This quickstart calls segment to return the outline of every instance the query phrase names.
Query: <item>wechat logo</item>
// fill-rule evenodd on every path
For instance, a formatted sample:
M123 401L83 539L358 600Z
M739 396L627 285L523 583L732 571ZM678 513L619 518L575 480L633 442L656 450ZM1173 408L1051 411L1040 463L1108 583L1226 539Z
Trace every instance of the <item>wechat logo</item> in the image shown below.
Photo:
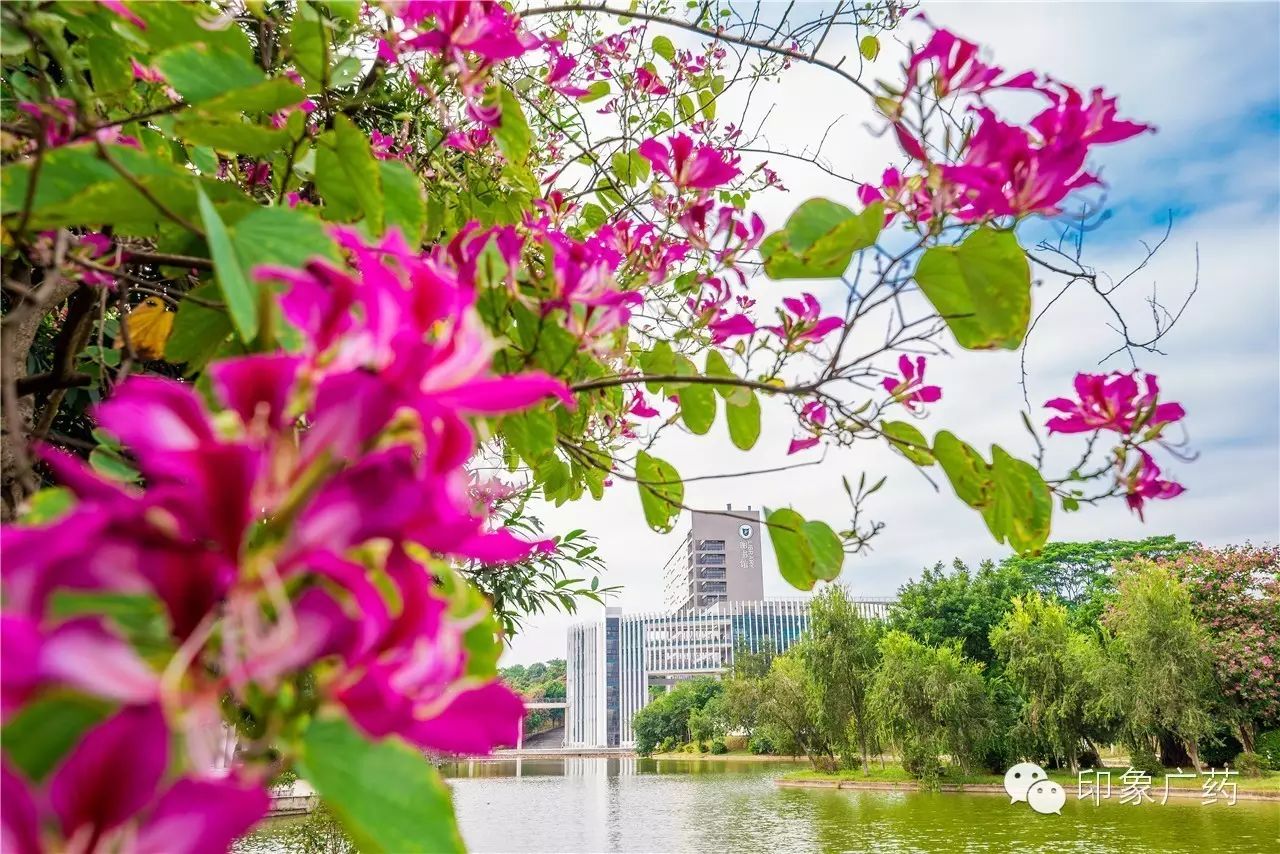
M1007 770L1004 777L1004 788L1011 798L1011 804L1020 801L1026 801L1034 811L1041 814L1060 813L1066 801L1066 791L1058 784L1048 779L1044 770L1036 764L1025 762L1016 764Z

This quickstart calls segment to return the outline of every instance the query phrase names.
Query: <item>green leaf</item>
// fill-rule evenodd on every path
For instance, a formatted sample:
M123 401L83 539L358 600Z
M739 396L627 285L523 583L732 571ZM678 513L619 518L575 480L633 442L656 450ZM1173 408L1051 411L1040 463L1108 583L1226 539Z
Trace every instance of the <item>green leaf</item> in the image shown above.
M636 186L642 179L631 153L619 151L612 154L610 162L612 171L621 184L632 187ZM640 159L647 164L649 162L640 157Z
M73 225L115 225L117 231L129 234L153 234L163 217L154 205L99 156L94 146L84 143L62 146L46 155L33 196L32 230ZM127 146L112 145L107 148L116 161L156 198L179 215L195 218L197 204L190 170L152 153ZM0 170L0 212L8 214L22 209L30 172L30 163L12 163ZM233 183L210 180L201 181L210 198L220 203L253 204Z
M420 179L402 162L395 160L379 160L385 204L387 227L398 227L405 235L410 246L415 248L421 243L423 230L426 223L426 203L424 190Z
M531 132L523 111L515 94L505 86L500 85L496 86L496 102L501 110L500 123L493 133L499 149L508 162L517 165L522 165L526 163L531 148L532 138Z
M673 43L670 38L662 35L658 35L653 38L652 45L654 52L670 63L675 59L675 48Z
M184 298L180 303L175 319L172 333L165 347L165 359L175 364L186 363L185 375L191 376L200 371L214 356L233 330L230 318L225 310L199 305ZM221 294L216 283L208 282L191 291L191 295L203 301L219 301Z
M983 514L989 528L998 541L1006 541L1018 553L1037 552L1047 541L1050 532L1053 506L1052 493L1037 469L1029 463L1011 456L998 446L993 446L991 471L994 485L993 502Z
M278 207L261 207L239 220L230 230L241 268L251 274L257 266L270 264L298 268L317 258L338 262L339 256L336 246L323 224L312 215L301 210Z
M869 61L874 61L877 57L880 51L880 43L876 36L872 35L867 35L862 38L859 43L859 51L863 58Z
M588 202L582 206L582 220L584 225L593 230L598 228L607 221L608 215L600 206L594 203Z
M684 496L684 485L674 467L668 462L642 451L637 454L636 469L641 501L647 523L658 533L667 533L673 528L679 516Z
M384 202L381 179L382 173L373 155L368 137L343 114L335 117L333 130L321 135L316 152L316 186L325 203L325 217L332 220L351 221L363 215L371 232L381 235L384 221Z
M1050 532L1053 504L1051 491L1033 465L1011 456L997 445L992 447L992 463L988 464L974 449L945 430L936 436L933 451L960 499L980 511L996 542L1006 542L1020 553L1035 551L1044 545Z
M316 789L350 835L358 850L370 852L405 852L410 851L461 852L465 849L456 825L449 792L424 754L395 737L376 742L370 741L345 719L318 718L310 724L302 740L299 772Z
M78 741L87 730L105 717L110 707L105 703L79 695L56 694L43 697L27 704L4 726L0 736L6 758L29 779L37 783L41 782Z
M683 122L689 122L694 118L697 108L688 94L680 96L677 100L677 111L680 118Z
M577 99L579 103L589 103L606 96L611 93L611 86L608 80L598 80L587 86L587 94Z
M164 75L169 84L191 105L262 83L266 78L262 71L245 56L237 51L204 41L177 45L157 55L154 63Z
M223 121L193 113L180 117L174 124L174 134L189 144L197 146L207 146L220 151L259 156L272 153L283 147L288 140L288 135L283 131L241 121L237 118Z
M89 463L95 472L109 479L127 483L137 483L141 481L141 476L137 470L117 452L109 448L97 447L90 452Z
M652 167L650 161L639 153L637 150L632 150L629 155L631 162L631 173L641 183L648 181L651 174Z
M294 62L307 84L307 92L320 92L328 69L328 30L325 21L310 4L303 3L298 5L298 12L293 21L288 40Z
M829 525L820 521L806 521L803 527L814 561L812 573L817 579L831 581L838 577L843 567L845 554L842 542Z
M688 384L678 392L682 420L691 432L700 435L707 434L713 425L716 412L716 396L712 386L702 384Z
M934 456L924 435L913 425L908 422L899 421L881 422L881 429L893 448L918 466L927 467L934 465Z
M19 521L25 525L43 525L55 521L70 511L76 503L75 495L66 487L57 486L40 489L28 498L28 508Z
M255 289L247 279L236 254L230 235L210 200L201 187L197 185L198 206L210 253L214 266L216 279L228 308L232 322L241 339L247 343L258 333L258 309Z
M246 88L235 90L201 103L199 112L207 114L216 112L273 113L300 103L306 98L305 93L301 87L287 78L280 77L265 80Z
M89 65L95 88L100 93L121 91L130 88L133 83L130 61L131 56L125 43L122 39L108 38L90 38L86 40Z
M781 575L790 584L797 589L810 590L815 584L813 548L805 529L805 520L799 513L787 507L767 512L766 519L767 526Z
M188 146L188 155L190 162L204 175L215 175L218 167L218 157L211 147Z
M791 216L783 229L768 236L760 246L766 273L773 279L808 278L833 278L841 276L848 269L853 253L874 245L883 225L884 210L880 202L870 205L857 215L842 205L820 197L803 202Z
M975 450L948 431L940 431L934 439L933 454L942 467L959 498L971 507L981 509L989 501L991 485L988 465Z
M554 417L543 407L504 417L501 423L501 434L508 445L517 451L524 460L532 467L551 453L555 449L557 431Z
M709 377L716 377L734 380L738 379L729 366L722 353L715 349L709 349L707 353L705 374ZM747 387L736 385L721 385L715 386L717 393L727 401L741 405L746 405L747 400L752 394L752 390Z
M146 27L141 31L130 26L127 32L142 39L156 52L170 47L200 43L211 45L219 51L233 53L249 61L252 55L248 39L240 27L235 25L228 26L218 20L222 13L216 8L199 4L160 2L135 2L130 4L133 12L144 20Z
M702 89L697 92L697 96L700 110L705 119L710 120L714 120L716 115L716 95L708 89Z
M746 392L745 402L741 403L731 400L726 400L726 419L731 440L734 445L741 450L751 450L758 440L761 432L761 407L757 396L753 390L742 388L737 390Z
M1030 317L1031 301L1029 264L1013 232L985 227L976 230L957 246L938 246L928 249L920 260L915 276L920 288L946 322L960 345L968 349L1018 348L1024 338Z

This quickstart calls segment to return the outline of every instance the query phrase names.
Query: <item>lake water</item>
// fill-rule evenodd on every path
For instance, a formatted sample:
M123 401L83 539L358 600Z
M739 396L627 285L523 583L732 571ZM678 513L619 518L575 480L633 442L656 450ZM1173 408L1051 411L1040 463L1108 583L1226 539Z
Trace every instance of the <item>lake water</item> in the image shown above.
M772 779L798 766L787 763L707 762L628 759L569 758L458 764L447 768L462 833L471 850L479 852L765 852L771 853L824 851L939 852L1280 852L1280 803L1251 801L1203 806L1195 799L1134 806L1075 800L1074 786L1062 815L1040 815L999 795L778 788ZM317 845L314 829L291 840L290 826L302 830L307 820L284 820L244 851L339 851L331 844Z

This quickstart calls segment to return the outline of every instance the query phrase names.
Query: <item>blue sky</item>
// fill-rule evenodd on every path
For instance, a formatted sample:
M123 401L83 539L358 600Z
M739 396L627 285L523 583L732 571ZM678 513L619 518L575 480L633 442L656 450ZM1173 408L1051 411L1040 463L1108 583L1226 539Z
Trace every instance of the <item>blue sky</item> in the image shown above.
M1186 405L1190 445L1200 456L1192 463L1169 462L1165 470L1188 487L1184 497L1150 506L1145 525L1119 503L1055 518L1054 539L1136 538L1167 533L1215 544L1280 540L1280 66L1280 5L1272 3L925 3L930 19L986 46L990 58L1009 69L1036 68L1083 89L1098 85L1119 96L1122 115L1158 125L1159 132L1104 150L1096 160L1106 181L1110 221L1087 237L1086 261L1104 271L1124 273L1144 257L1140 240L1158 241L1170 210L1175 212L1174 231L1163 249L1120 295L1128 312L1140 318L1154 286L1166 302L1178 302L1191 286L1199 251L1199 287L1186 314L1161 345L1167 354L1143 357L1141 366L1159 374L1165 395ZM936 494L902 460L883 450L830 451L821 466L780 475L690 484L686 500L698 506L789 505L814 518L845 521L831 510L844 505L840 474L890 477L871 512L888 525L871 555L848 560L842 581L856 592L883 596L933 562L1004 556L976 514L958 503L946 485ZM758 97L778 104L765 130L774 146L795 152L812 143L836 115L845 115L823 151L833 168L861 179L873 178L896 153L888 140L869 135L862 124L871 119L857 93L812 70L800 68ZM980 447L996 441L1016 453L1029 453L1017 413L1021 400L1017 355L961 354L930 361L930 380L942 384L945 396L921 429L951 429ZM599 537L609 583L625 585L620 604L632 610L660 606L661 568L681 532L660 538L645 527L633 486L620 484L603 501L544 511L550 530L584 527ZM1074 291L1058 303L1027 351L1032 405L1066 392L1076 370L1099 370L1098 360L1115 346L1097 299ZM657 449L686 476L780 465L792 425L786 409L767 407L764 434L756 452L742 454L729 447L721 423L706 437L664 439ZM800 162L774 161L791 193L762 200L761 212L775 228L800 201L817 194L851 202L851 193ZM575 618L548 616L533 620L507 653L509 663L563 656L565 627ZM904 53L889 43L871 73L888 78ZM792 282L753 284L765 304L794 289ZM767 556L766 593L793 596ZM921 41L926 33L920 24L905 24L895 38ZM1128 368L1118 356L1101 367Z

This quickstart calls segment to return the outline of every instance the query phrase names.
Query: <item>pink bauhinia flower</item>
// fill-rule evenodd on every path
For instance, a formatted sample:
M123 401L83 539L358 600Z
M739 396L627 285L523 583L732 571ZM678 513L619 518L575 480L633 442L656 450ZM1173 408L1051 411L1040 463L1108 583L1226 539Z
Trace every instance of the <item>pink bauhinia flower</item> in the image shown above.
M1104 98L1102 88L1096 88L1091 91L1089 104L1085 105L1082 94L1068 85L1054 81L1046 88L1040 90L1053 104L1032 119L1029 124L1047 146L1064 140L1087 145L1116 143L1155 130L1154 126L1117 118L1117 98Z
M903 404L912 411L919 411L923 405L937 402L942 396L942 391L939 386L923 385L927 359L923 356L918 357L914 362L904 353L899 360L900 379L889 377L883 378L882 385L896 401Z
M131 58L130 61L133 78L137 81L155 84L165 84L167 82L163 74L157 69L151 66L145 66L138 62L136 58Z
M70 142L75 138L78 125L76 103L67 98L52 98L44 105L31 102L20 102L16 105L18 110L30 116L39 123L43 131L42 135L46 148L57 148Z
M1162 472L1148 452L1138 447L1138 461L1128 473L1121 473L1120 481L1126 492L1126 502L1129 508L1139 515L1140 520L1144 520L1143 510L1145 501L1171 499L1183 493L1186 488L1175 482L1161 479Z
M370 139L372 152L378 160L398 160L403 159L404 153L398 150L396 139L392 135L383 133L375 129L371 133Z
M697 144L687 135L677 133L669 136L666 146L655 138L646 140L637 147L637 152L651 162L653 170L669 179L680 189L710 190L727 183L739 175L738 158L708 145Z
M125 707L85 733L51 775L46 798L34 798L30 783L6 765L3 769L3 850L24 854L42 851L39 827L44 817L59 829L44 836L54 850L72 850L88 852L126 850L140 854L195 854L225 850L266 814L271 799L262 785L231 776L217 779L182 778L166 786L169 732L158 704Z
M636 389L633 393L628 406L628 414L640 418L649 418L659 416L659 411L650 406L641 390Z
M454 131L446 136L444 144L452 148L468 153L474 154L479 152L491 143L493 138L491 131L487 128L483 127L466 131Z
M827 421L829 413L827 407L819 401L815 400L806 403L802 408L800 414L801 425L810 431L810 435L794 438L790 442L787 453L791 455L815 446L820 442L820 434Z
M1000 81L996 80L1005 72L1002 68L984 63L978 57L979 49L977 44L965 40L944 29L935 29L929 41L913 54L907 66L907 79L914 83L917 79L919 70L928 63L935 63L933 79L935 94L940 98L964 92L978 94L999 88L1032 88L1037 76L1032 72L1026 71Z
M636 69L633 81L634 90L655 96L670 94L670 89L662 83L658 76L646 68L642 66Z
M92 617L73 618L52 628L42 627L36 619L7 612L0 617L0 659L3 663L0 680L0 712L6 717L43 689L63 686L106 699L130 703L145 703L154 699L158 691L159 675L140 658L133 648L108 628L101 619Z
M732 337L744 336L754 334L757 330L756 324L750 317L743 313L729 314L721 309L717 318L709 323L707 328L711 335L712 345L720 345Z
M1077 374L1074 384L1079 400L1056 398L1046 402L1045 406L1066 414L1049 419L1046 424L1050 432L1075 433L1109 430L1128 435L1140 427L1158 432L1165 425L1185 418L1185 409L1179 403L1160 403L1157 377L1150 374L1141 377L1146 391L1140 390L1137 373L1114 372L1110 374Z
M146 23L135 13L130 10L122 0L98 0L101 4L113 13L139 28L145 30L147 27Z
M782 321L780 325L763 327L783 340L788 347L802 346L806 343L818 343L833 331L843 326L844 320L838 316L820 317L821 307L815 296L809 293L803 293L799 299L790 297L782 299L784 310L777 311Z
M561 50L562 42L552 39L548 39L543 46L548 55L548 70L543 82L549 87L564 96L578 98L589 94L589 90L571 83L569 77L578 64L576 60L564 54Z

